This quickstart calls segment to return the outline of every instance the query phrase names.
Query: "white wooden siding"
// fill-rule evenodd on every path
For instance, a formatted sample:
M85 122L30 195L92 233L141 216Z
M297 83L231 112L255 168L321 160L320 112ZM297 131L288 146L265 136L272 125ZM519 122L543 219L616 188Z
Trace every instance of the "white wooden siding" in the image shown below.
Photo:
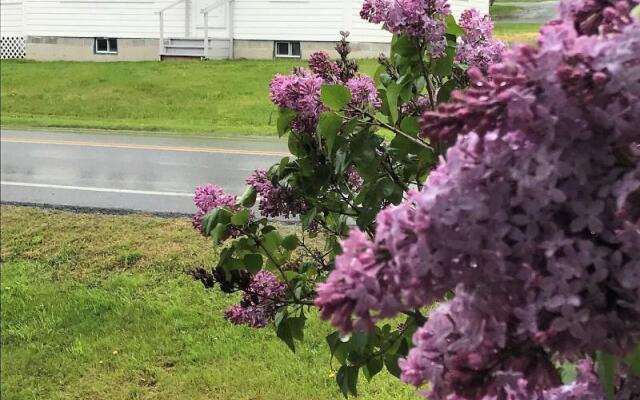
M234 38L250 40L291 40L314 41L334 41L338 39L340 30L348 30L352 32L350 39L355 42L378 42L386 43L390 41L391 35L387 32L383 31L379 25L374 25L361 19L359 14L364 0L235 0L235 31ZM488 13L488 0L449 0L453 15L457 18L464 9L475 7L484 13Z
M5 37L22 37L24 32L23 25L23 1L16 1L4 0L0 2L0 36Z
M252 0L235 0L234 38L244 40L289 40L312 41L335 41L339 36L338 31L345 29L343 17L343 2L352 0Z
M159 27L158 16L153 13L172 3L172 0L135 0L131 1L113 0L25 0L25 26L26 34L32 36L91 37L150 38L157 38L159 34ZM166 37L175 36L184 36L184 5L182 4L165 12L165 32Z
M355 42L390 42L391 35L374 25L362 20L359 15L362 0L234 0L234 38L241 40L270 40L333 41L339 40L339 30L348 30L352 32L350 39ZM158 16L154 13L176 0L24 0L24 10L24 34L31 36L157 38L159 34ZM165 37L184 37L184 27L185 9L183 3L165 12ZM210 13L209 24L211 37L225 37L227 33L225 11L223 7ZM195 37L201 37L203 23L200 9L216 0L192 0L191 34ZM488 0L449 0L454 14L458 16L465 8L474 7L484 12L488 12ZM9 0L2 0L2 32L17 28L13 11L3 4L14 4Z

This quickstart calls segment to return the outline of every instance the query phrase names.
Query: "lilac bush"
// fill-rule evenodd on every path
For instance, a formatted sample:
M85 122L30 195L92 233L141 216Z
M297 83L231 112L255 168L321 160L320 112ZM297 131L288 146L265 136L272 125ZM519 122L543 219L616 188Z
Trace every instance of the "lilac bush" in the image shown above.
M291 155L269 169L258 169L247 179L248 191L237 199L215 188L199 189L196 199L200 212L196 226L218 243L226 239L217 268L193 272L209 288L216 283L227 293L242 291L242 301L224 314L231 322L260 328L273 323L278 336L294 351L311 306L338 329L326 338L333 358L340 365L335 378L344 396L355 393L359 372L369 380L384 368L406 383L423 388L429 400L623 400L640 398L640 210L640 23L630 15L636 0L562 0L560 17L542 27L537 45L519 45L508 49L493 37L492 21L475 10L465 10L456 24L445 1L433 0L365 0L361 16L395 34L389 56L382 55L375 79L362 75L348 55L350 50L346 31L336 48L340 56L335 62L324 52L311 55L309 69L297 68L290 75L277 75L270 84L272 102L279 108L278 133L287 136ZM285 234L268 219L299 218L300 229ZM578 374L570 380L562 373L573 364ZM256 203L260 217L250 211Z
M286 290L286 285L269 271L261 271L252 277L248 287L244 289L244 293L240 304L231 307L225 311L225 318L236 325L244 324L256 328L261 328L267 326L273 319L278 308L283 304L279 303L285 298Z
M446 29L445 17L451 13L449 4L444 0L365 0L360 15L371 23L383 23L385 28L390 32L396 34L404 34L410 37L424 40L428 45L430 55L435 58L443 56L446 45L445 33Z
M440 306L414 336L414 347L401 363L403 381L419 386L431 382L430 400L449 399L452 394L465 399L503 398L512 389L502 383L505 374L515 375L529 398L569 398L549 389L561 383L553 359L575 359L599 350L622 356L632 351L640 335L640 155L637 151L640 140L640 25L622 17L603 19L602 35L580 34L584 24L570 17L583 14L578 10L542 28L538 48L522 46L507 52L502 63L491 66L487 76L471 70L472 88L422 118L423 134L433 141L454 143L421 192L413 192L404 204L381 211L374 240L369 241L356 231L343 244L344 254L336 259L336 269L319 289L317 301L325 316L344 331L371 326L377 320L436 301L454 289L454 299ZM631 10L629 3L615 10ZM599 395L589 392L589 399Z
M194 203L197 208L197 211L192 220L192 224L195 229L202 232L202 218L209 212L222 207L236 208L236 197L225 193L224 190L217 186L212 184L207 184L196 187L194 198Z
M493 38L493 23L487 15L482 15L475 9L468 9L461 14L459 24L465 33L462 37L461 44L456 53L456 60L461 63L474 67L486 72L490 66L501 61L502 57L502 53L506 47L504 43Z

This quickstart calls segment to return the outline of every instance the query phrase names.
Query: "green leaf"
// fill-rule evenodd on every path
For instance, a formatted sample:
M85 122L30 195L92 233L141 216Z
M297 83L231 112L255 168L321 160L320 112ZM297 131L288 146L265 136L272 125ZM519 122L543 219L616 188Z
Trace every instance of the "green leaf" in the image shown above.
M370 381L377 374L382 370L383 366L383 362L382 358L378 357L373 357L375 358L370 359L363 368L363 372L367 380Z
M231 218L231 222L233 225L242 226L246 224L249 220L250 215L250 211L247 209L243 209L234 214Z
M455 79L450 79L441 86L437 96L437 102L440 103L448 102L451 96L452 91L456 88L456 83Z
M635 7L631 10L631 16L637 18L635 19L640 19L640 5L639 5Z
M393 123L397 122L398 118L398 99L400 92L402 88L393 81L388 87L386 92L387 96L387 100L389 108L391 118Z
M262 267L263 263L263 259L262 255L253 253L251 254L246 254L243 258L243 262L247 271L253 274L257 273Z
M634 374L640 376L640 345L639 345L635 348L636 349L626 356L624 360L626 364L630 366Z
M344 148L340 148L336 151L335 160L335 171L334 169L335 174L341 176L344 172L348 166L348 149Z
M323 85L321 89L321 99L322 103L331 109L337 111L342 109L350 102L352 97L350 90L346 87L342 85Z
M255 203L257 198L257 194L256 189L250 186L245 191L239 199L238 202L241 206L249 208L253 206Z
M266 251L272 254L277 250L281 243L281 236L276 230L272 230L265 234L262 239L262 243Z
M341 127L342 123L342 119L339 115L334 112L323 112L320 116L319 120L318 129L321 136L325 139L327 147L327 152L331 154L337 135Z
M409 134L415 137L420 131L420 126L418 118L414 116L404 117L400 125L401 132L402 131Z
M349 393L357 397L357 383L358 377L359 367L351 366L345 366L341 366L336 375L336 381L344 397L348 398Z
M348 388L346 372L347 367L343 365L339 369L336 375L336 382L344 397L348 399L349 388Z
M368 340L368 336L365 332L359 331L354 333L353 333L349 341L349 345L350 349L359 353L363 352L367 344Z
M277 130L280 137L287 133L290 128L291 122L296 118L297 114L295 111L288 109L280 109L278 118L277 123Z
M317 214L317 210L315 207L310 210L303 216L301 220L303 227L304 228L308 228L315 218Z
M560 372L563 384L570 384L574 382L577 376L577 369L575 363L564 362L560 367Z
M453 16L454 15L448 15L445 20L447 28L446 32L447 34L451 34L457 36L461 36L465 34L464 30L458 25Z
M418 49L415 45L413 41L407 36L403 35L394 36L392 44L392 51L404 57L411 57L418 54Z
M295 353L295 345L292 333L290 324L288 323L288 319L285 319L277 326L276 333L279 338L288 346L291 351Z
M291 234L283 238L281 244L284 249L292 251L295 250L298 246L299 245L299 241L296 235L295 234Z
M615 380L617 369L617 359L614 355L604 352L598 352L597 356L598 374L600 378L600 382L606 397L609 400L614 400Z
M290 330L293 338L298 339L296 340L302 341L304 337L304 329L306 321L306 316L300 316L298 317L289 318L285 321L290 325Z
M340 335L338 331L334 331L333 333L329 334L326 338L327 343L329 347L330 351L332 355L336 351L337 347L340 342Z
M209 236L211 232L218 224L218 220L220 212L220 209L215 209L205 215L202 219L201 224L203 233L205 236Z
M283 158L282 158L278 166L278 174L280 175L284 174L283 173L287 168L289 164L290 159L289 157L285 157Z
M390 354L386 355L384 360L384 364L389 372L390 373L394 376L399 378L401 373L400 367L398 365L398 360L400 356L399 354Z
M349 391L353 396L358 396L357 387L358 375L359 371L359 367L353 366L348 366L347 369L346 373L347 377L347 383Z
M455 52L455 47L448 45L447 44L444 56L439 58L435 60L432 71L434 75L442 77L449 76L452 74Z
M288 136L288 148L291 153L292 154L297 157L303 157L306 153L305 147L301 137L297 134L293 133Z
M217 224L211 231L209 235L211 238L214 244L216 244L216 245L220 243L224 237L227 230L227 226L224 224Z

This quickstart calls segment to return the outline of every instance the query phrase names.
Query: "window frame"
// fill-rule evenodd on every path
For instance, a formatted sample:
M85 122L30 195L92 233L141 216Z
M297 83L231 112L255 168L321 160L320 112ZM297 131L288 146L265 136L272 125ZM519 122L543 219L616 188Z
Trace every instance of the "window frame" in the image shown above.
M302 58L302 46L300 41L274 41L274 58ZM279 45L286 44L288 49L287 54L280 54L278 51ZM297 43L299 48L299 54L295 55L293 52L294 43Z
M118 54L118 38L100 37L94 37L94 53L100 55L114 55ZM99 41L105 41L106 45L106 50L99 50L98 45ZM112 49L112 42L115 42L115 50Z

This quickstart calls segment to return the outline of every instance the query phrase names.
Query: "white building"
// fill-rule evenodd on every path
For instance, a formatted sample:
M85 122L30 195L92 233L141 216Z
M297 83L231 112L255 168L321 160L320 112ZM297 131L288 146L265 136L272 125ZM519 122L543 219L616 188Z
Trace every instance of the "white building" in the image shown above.
M388 49L391 36L379 27L363 20L358 16L363 0L82 0L0 0L1 14L2 58L24 57L41 60L91 60L98 61L153 60L168 56L185 56L215 58L248 58L305 57L319 49L330 49L339 38L339 30L349 31L355 57L373 57ZM455 17L464 9L473 7L488 13L488 0L449 0Z

